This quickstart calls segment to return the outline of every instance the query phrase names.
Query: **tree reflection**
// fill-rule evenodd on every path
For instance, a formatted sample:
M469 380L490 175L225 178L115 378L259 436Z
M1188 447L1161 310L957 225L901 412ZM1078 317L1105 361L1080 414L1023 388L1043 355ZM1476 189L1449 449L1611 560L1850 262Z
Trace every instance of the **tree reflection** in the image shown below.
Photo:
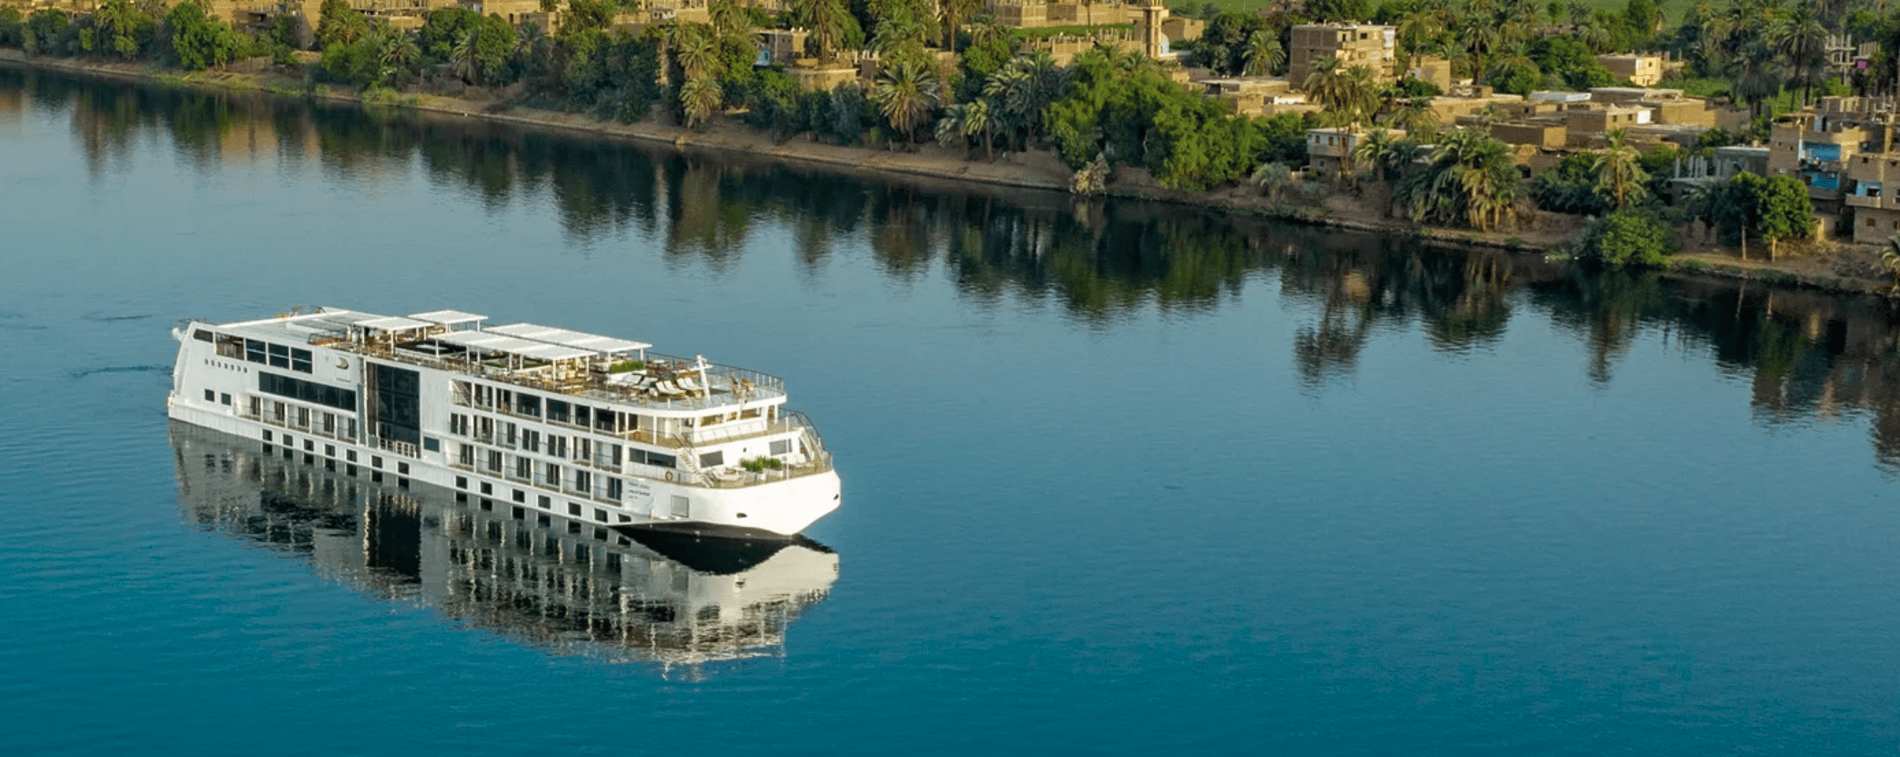
M1089 328L1110 328L1142 310L1194 317L1238 299L1251 281L1275 281L1295 314L1290 365L1309 391L1352 377L1378 333L1417 334L1434 350L1456 356L1494 349L1504 338L1514 314L1530 309L1578 339L1588 380L1606 387L1633 346L1648 333L1709 353L1723 369L1748 378L1757 423L1772 424L1867 413L1876 456L1900 470L1900 328L1887 301L1631 272L1588 271L1526 255L1430 247L1416 240L1374 237L1232 217L1183 206L1071 199L1065 195L817 173L731 155L713 156L523 130L511 126L404 111L330 107L260 94L210 93L78 81L28 72L0 71L0 121L34 111L63 115L95 179L124 173L141 141L169 141L183 166L206 177L231 164L270 160L294 167L313 161L325 172L357 184L421 172L436 188L476 198L491 212L516 204L549 204L570 247L584 250L638 233L670 260L725 272L750 248L780 246L808 280L819 281L841 250L865 249L879 274L903 283L942 275L971 307L988 308L1013 299L1053 302Z

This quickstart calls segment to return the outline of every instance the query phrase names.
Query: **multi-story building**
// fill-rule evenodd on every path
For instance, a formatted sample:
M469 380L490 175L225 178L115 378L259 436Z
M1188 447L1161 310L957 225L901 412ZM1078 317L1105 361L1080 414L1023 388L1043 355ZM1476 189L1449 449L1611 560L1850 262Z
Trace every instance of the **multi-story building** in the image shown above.
M1340 175L1351 163L1351 153L1370 132L1367 128L1332 127L1310 129L1306 132L1309 157L1309 167L1320 176L1331 177ZM1403 130L1386 129L1387 134L1396 139L1403 139L1407 133Z
M1392 80L1396 58L1396 27L1366 24L1310 24L1295 26L1291 33L1288 78L1297 87L1303 87L1315 61L1329 57L1337 59L1343 67L1363 66L1371 69L1381 82Z
M1655 55L1622 54L1620 55L1600 55L1596 58L1614 75L1620 79L1627 80L1640 87L1652 86L1662 81L1664 70L1663 57Z

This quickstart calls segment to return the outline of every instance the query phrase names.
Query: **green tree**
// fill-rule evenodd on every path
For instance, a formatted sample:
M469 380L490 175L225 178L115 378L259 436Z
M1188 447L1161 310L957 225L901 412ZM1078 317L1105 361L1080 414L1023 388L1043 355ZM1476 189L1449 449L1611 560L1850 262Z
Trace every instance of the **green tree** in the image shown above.
M1524 196L1522 184L1508 146L1476 128L1457 128L1441 133L1426 162L1407 174L1399 183L1394 195L1395 207L1415 222L1435 225L1462 226L1487 231L1498 227L1515 217L1518 203Z
M861 38L862 32L843 0L794 0L794 17L796 23L809 31L808 43L820 60L830 60L834 49L842 42L848 41L854 31Z
M1255 31L1250 37L1246 50L1246 66L1243 73L1250 76L1264 76L1278 69L1285 59L1285 53L1277 34L1265 29Z
M230 61L238 48L237 34L214 17L207 15L203 7L191 0L187 0L173 7L167 14L167 25L171 31L171 46L180 66L188 70L200 70Z
M1611 198L1613 206L1620 209L1641 201L1647 194L1646 184L1649 177L1640 164L1637 151L1625 143L1623 130L1610 132L1607 148L1592 152L1591 170L1595 174L1597 188Z
M320 7L319 21L316 32L316 39L320 46L326 49L334 45L345 45L353 43L367 36L369 31L368 22L362 14L352 8L347 0L324 0Z
M1581 236L1577 249L1579 257L1617 267L1633 265L1654 267L1662 265L1678 246L1673 228L1652 211L1624 207L1591 222Z
M905 56L893 62L882 70L872 94L872 99L896 132L904 136L907 142L914 142L915 130L927 121L940 102L940 84L934 68L924 59Z
M709 76L688 80L680 89L680 99L687 126L692 127L701 124L708 120L716 113L723 98L723 93L717 81Z

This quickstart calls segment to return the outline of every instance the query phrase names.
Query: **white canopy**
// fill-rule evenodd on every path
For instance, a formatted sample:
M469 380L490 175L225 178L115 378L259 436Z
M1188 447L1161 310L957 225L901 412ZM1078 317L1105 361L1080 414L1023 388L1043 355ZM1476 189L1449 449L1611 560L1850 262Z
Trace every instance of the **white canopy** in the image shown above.
M485 329L485 333L501 334L605 354L636 351L651 348L650 344L525 323L517 323Z

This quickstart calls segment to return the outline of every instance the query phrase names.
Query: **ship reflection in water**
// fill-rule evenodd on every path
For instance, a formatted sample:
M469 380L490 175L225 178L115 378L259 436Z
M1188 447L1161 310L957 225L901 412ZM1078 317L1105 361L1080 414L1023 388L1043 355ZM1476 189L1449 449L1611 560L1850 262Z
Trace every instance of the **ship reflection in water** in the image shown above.
M321 572L385 598L430 604L452 618L563 654L584 654L618 662L649 662L696 677L707 662L785 655L785 629L805 609L825 599L838 574L838 555L811 540L745 542L615 530L522 511L506 501L491 501L417 483L401 489L392 475L373 482L371 470L359 467L353 477L342 462L333 471L323 459L174 422L170 426L182 511L195 523L279 550L307 556Z

